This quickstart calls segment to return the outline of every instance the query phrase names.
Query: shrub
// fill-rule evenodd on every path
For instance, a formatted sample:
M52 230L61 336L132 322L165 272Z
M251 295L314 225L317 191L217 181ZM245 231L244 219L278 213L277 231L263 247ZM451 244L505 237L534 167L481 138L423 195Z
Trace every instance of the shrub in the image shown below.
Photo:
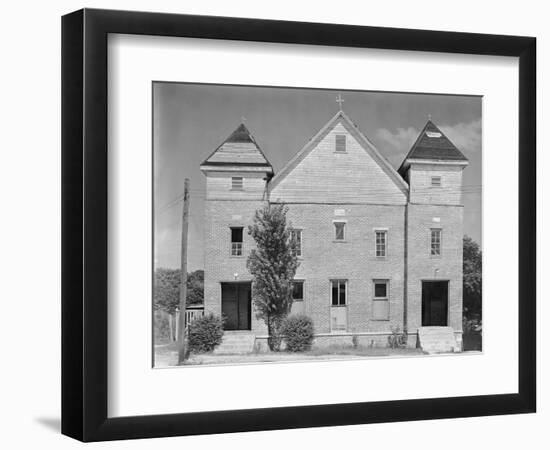
M223 337L223 322L222 318L215 316L211 313L194 320L188 325L188 341L190 353L205 353L213 351L221 342Z
M161 310L154 311L154 342L157 344L167 342L172 342L173 335L170 322L169 315L165 312Z
M282 325L282 332L286 346L287 351L296 352L306 351L310 349L314 338L314 329L312 320L308 316L301 314L286 317Z
M388 336L388 343L389 347L393 349L398 348L402 348L406 347L407 341L407 334L403 332L404 333L401 333L399 327L395 328L392 328L392 334Z

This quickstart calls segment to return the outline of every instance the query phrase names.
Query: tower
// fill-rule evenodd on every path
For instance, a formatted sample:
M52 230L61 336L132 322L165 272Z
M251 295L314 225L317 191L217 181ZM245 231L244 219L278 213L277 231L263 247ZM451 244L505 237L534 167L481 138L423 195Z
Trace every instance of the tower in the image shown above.
M266 186L273 173L272 167L245 125L241 124L201 165L200 169L206 177L206 193L204 227L205 274L204 289L204 299L205 311L226 316L225 328L231 330L253 330L256 324L251 302L251 276L246 268L246 259L254 242L247 232L247 226L251 224L256 210L261 207L266 199Z
M463 234L462 174L469 161L460 151L430 119L429 119L397 172L409 183L409 199L406 216L407 245L406 256L406 325L409 333L415 333L421 326L443 326L452 327L457 338L461 339L462 325L462 256Z

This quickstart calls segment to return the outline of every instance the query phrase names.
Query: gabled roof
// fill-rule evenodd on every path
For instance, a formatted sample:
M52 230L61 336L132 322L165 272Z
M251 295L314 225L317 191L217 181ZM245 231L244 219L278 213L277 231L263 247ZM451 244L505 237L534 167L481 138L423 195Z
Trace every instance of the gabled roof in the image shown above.
M271 165L263 153L250 132L242 122L222 144L215 149L215 151L200 165L217 166L221 166L228 165L233 166L237 165L248 166L266 166L272 170Z
M409 164L409 160L421 160L443 162L443 161L456 162L467 162L467 159L460 151L430 119L429 119L398 170L402 176Z
M341 109L323 126L316 135L311 138L308 142L282 169L270 182L270 190L272 190L302 161L333 128L340 121L348 131L359 143L365 150L378 164L382 169L394 182L401 191L408 195L408 186L401 176L395 170L389 162L379 152L371 141L364 135L347 115Z

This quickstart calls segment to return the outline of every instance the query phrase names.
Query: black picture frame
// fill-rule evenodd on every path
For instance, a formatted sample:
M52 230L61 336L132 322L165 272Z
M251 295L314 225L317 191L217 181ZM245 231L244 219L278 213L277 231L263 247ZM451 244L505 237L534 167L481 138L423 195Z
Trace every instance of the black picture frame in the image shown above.
M62 17L62 433L83 441L91 441L232 432L479 416L536 412L536 404L536 38L495 35L234 18L84 9ZM107 37L109 33L248 41L489 55L515 56L519 58L519 233L521 237L519 252L519 384L517 393L445 398L322 405L111 418L107 418L107 269L108 265L107 238Z

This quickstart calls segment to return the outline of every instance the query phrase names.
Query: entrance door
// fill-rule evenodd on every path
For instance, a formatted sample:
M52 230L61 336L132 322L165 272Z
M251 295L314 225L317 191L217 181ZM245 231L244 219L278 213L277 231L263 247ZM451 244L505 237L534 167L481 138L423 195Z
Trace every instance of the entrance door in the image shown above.
M225 317L224 330L251 330L251 282L244 283L222 283L222 315Z
M448 281L422 281L422 326L448 326Z

